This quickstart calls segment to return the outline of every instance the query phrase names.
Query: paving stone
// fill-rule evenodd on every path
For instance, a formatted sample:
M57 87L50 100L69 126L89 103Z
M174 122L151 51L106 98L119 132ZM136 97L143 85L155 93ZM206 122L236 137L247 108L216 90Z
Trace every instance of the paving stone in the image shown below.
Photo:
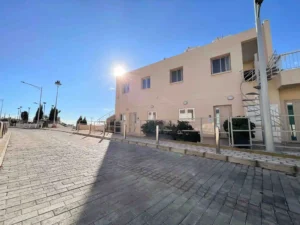
M196 152L208 152L214 154L215 150L208 147L172 144L160 141L164 148L181 150L186 148L191 155L184 155L168 151L162 151L144 146L104 140L99 143L99 139L43 130L24 130L14 129L11 140L12 144L7 150L4 166L0 171L0 224L48 224L136 224L249 224L299 224L300 178L292 177L279 172L221 161L192 156ZM234 155L232 151L226 149L226 155L251 159L248 153L241 153ZM282 160L270 157L265 160ZM148 140L148 144L154 144L152 140ZM135 143L139 140L129 140Z

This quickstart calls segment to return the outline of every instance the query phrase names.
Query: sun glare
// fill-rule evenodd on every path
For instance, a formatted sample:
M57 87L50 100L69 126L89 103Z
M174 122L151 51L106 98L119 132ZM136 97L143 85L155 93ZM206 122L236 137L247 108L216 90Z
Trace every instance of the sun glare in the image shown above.
M114 76L119 77L119 76L123 76L126 72L126 71L123 66L119 65L118 65L114 67L113 72Z

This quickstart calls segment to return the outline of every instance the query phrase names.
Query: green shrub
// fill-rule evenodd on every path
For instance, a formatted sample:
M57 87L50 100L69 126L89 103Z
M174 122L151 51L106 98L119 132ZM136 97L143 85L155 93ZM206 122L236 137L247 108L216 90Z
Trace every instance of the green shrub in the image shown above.
M164 124L164 122L160 120L151 120L147 121L145 124L144 123L141 127L142 132L146 135L148 135L155 134L156 132L156 125L159 125L160 131L163 128Z
M175 140L192 142L200 142L201 140L200 133L195 131L196 132L190 132L188 131L192 131L195 129L186 121L178 121L176 127L175 125L171 125L170 127L172 131L171 130L170 134L174 141Z

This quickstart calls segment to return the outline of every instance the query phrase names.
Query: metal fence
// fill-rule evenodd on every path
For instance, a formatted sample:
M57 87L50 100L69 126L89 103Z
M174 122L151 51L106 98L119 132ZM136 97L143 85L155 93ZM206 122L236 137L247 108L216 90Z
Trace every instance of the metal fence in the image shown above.
M255 149L264 149L265 145L264 144L262 121L257 119L257 115L246 117L207 117L197 118L187 121L184 125L177 119L152 120L122 121L113 121L105 125L105 131L108 132L124 135L125 130L127 136L136 136L156 140L156 124L159 128L159 140L185 141L191 140L194 142L199 142L203 144L211 144L215 145L216 141L216 127L218 127L220 131L220 145L223 146L239 147ZM275 146L278 151L283 150L300 150L300 115L272 115L272 127ZM198 141L196 133L200 136Z

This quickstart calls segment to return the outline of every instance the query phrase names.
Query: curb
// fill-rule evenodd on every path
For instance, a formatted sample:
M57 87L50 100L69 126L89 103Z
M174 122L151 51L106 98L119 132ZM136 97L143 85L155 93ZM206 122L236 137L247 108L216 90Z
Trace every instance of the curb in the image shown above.
M150 148L154 148L159 149L164 151L168 151L181 154L212 159L222 161L255 167L282 172L292 175L300 174L300 167L293 165L282 164L264 161L254 160L241 158L232 156L228 156L214 153L206 152L201 152L190 150L171 147L166 146L157 144L153 144L136 141L131 141L124 139L104 137L86 134L82 134L75 132L60 131L62 132L80 135L83 136L93 137L102 139L131 144L150 147ZM286 158L285 156L281 158ZM267 155L269 154L264 154Z
M9 140L10 142L11 132L9 132L3 139L4 141L5 142L0 144L0 149L2 149L2 151L0 157L0 166L1 168L4 160L5 154L8 146Z

